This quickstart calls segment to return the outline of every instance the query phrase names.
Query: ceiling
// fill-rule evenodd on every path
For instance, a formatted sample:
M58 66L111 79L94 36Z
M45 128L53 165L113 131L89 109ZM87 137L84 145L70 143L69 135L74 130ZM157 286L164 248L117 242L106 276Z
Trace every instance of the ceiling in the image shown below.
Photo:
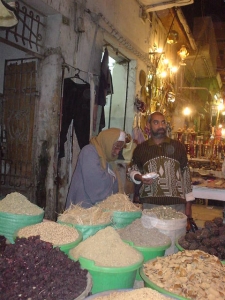
M144 6L147 12L162 10L169 8L174 7L182 6L191 4L195 1L193 0L163 0L165 1L159 0L140 0L139 2Z
M174 30L178 32L178 36L179 36L178 41L174 46L176 49L177 52L181 47L183 45L185 45L188 49L189 53L191 51L192 47L190 40L187 34L183 25L182 24L178 14L177 15L177 10L173 8L169 8L169 9L158 11L156 13L162 24L169 34L169 31Z

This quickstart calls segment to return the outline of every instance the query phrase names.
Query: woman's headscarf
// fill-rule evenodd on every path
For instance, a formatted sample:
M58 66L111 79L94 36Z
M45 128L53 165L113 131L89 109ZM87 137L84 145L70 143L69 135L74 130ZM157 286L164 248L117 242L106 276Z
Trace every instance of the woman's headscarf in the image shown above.
M124 132L123 131L117 128L109 128L111 129L104 130L99 133L98 136L94 137L90 140L90 144L94 145L96 149L100 159L102 168L106 169L107 165L107 161L111 166L117 177L119 188L119 192L122 189L120 176L119 175L116 164L114 162L117 158L117 156L112 156L112 150L113 146L118 140L126 142L125 141L125 132L123 136L123 134L121 136L121 131L122 133Z

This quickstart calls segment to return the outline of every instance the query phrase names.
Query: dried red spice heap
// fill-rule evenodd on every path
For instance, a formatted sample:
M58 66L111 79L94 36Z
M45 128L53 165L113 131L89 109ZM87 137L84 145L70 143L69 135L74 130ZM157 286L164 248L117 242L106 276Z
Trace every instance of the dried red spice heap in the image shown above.
M84 292L87 286L87 271L81 269L79 263L71 260L62 252L57 248L53 248L51 244L40 240L39 237L31 237L27 239L23 238L17 238L15 244L8 244L0 256L0 291L1 299L9 300L19 299L24 300L29 298L33 300L43 299L50 300L71 300L76 298Z
M0 256L1 254L5 249L6 245L6 238L4 236L0 236Z
M180 246L186 250L201 250L217 257L222 260L225 260L225 225L222 218L217 217L211 221L205 221L205 227L196 231L195 233L191 232L187 233L186 235L181 237L178 242Z

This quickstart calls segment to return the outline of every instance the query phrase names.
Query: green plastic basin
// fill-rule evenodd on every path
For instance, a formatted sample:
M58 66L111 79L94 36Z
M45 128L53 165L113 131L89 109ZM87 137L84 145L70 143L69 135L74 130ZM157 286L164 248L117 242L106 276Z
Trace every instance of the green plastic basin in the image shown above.
M87 225L75 224L63 222L58 220L57 223L58 223L73 227L75 228L82 233L83 239L84 240L98 232L100 230L112 225L112 222L108 222L103 224L91 225Z
M124 267L105 267L97 266L93 260L85 259L87 258L80 257L79 260L82 268L87 270L91 274L93 283L91 292L94 294L105 291L119 289L128 289L133 288L137 271L142 266L143 262L143 257L136 263L132 265ZM69 253L69 257L73 260L76 260L74 259Z
M124 240L125 243L127 243L135 249L142 253L142 254L144 258L144 262L148 261L149 260L157 257L161 257L165 255L165 251L171 246L171 242L170 242L167 244L162 246L152 247L143 247L134 245L134 243L130 241ZM138 270L136 277L136 280L142 280L142 276L141 278L140 273Z
M143 247L134 245L134 243L130 241L124 240L124 242L129 244L131 246L137 250L141 252L144 258L144 262L148 261L149 260L157 257L161 257L165 255L165 251L170 247L171 243L170 241L168 244L162 246L150 247Z
M185 300L192 300L176 294L175 294L164 289L155 284L151 281L149 279L145 274L143 270L143 266L140 270L140 274L144 282L144 286L147 287L151 288L161 293L162 294L167 295L174 298L174 299Z
M21 228L39 223L41 223L43 220L44 215L44 211L38 215L33 215L13 214L4 212L0 212L0 235L4 236L11 244L15 244L14 238L15 240L15 232L16 232Z
M77 246L83 239L82 233L78 230L77 230L79 234L78 238L73 242L66 244L54 246L57 247L63 252L68 255L70 249L71 249Z
M117 229L125 227L130 224L135 220L142 217L142 211L132 211L128 212L118 211L114 211L113 214L113 226L116 230Z
M180 237L176 239L175 244L175 245L179 251L184 251L185 249L180 245L178 241L179 241Z

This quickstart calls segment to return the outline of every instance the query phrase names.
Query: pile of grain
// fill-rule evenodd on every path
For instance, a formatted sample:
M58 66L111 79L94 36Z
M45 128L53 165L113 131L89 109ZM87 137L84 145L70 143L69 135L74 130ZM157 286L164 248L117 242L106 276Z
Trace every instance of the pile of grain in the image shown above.
M165 220L182 219L183 219L185 215L181 212L176 211L176 210L171 207L167 206L158 206L151 209L145 209L143 210L143 214L148 215L154 216L154 214L156 218Z
M68 208L70 209L65 210L63 214L62 214L58 217L58 221L59 221L72 224L87 225L96 225L110 223L111 221L111 213L103 210L99 207L92 207L87 209L83 208L78 205L72 205Z
M73 242L77 240L79 236L78 232L75 228L49 221L44 222L33 225L27 226L23 228L20 229L17 234L17 237L22 238L22 237L27 238L33 236L39 236L42 241L48 242L55 246L68 244Z
M22 215L39 215L43 213L43 209L32 203L23 195L17 192L14 192L9 194L4 198L0 201L0 212L15 214Z
M117 230L121 238L121 239L133 242L135 246L146 247L154 247L167 245L171 242L170 238L166 235L162 233L156 228L149 228L151 229L145 228L142 224L141 219L137 219L134 221L129 225L121 229Z
M122 267L129 266L141 261L142 255L137 251L127 244L122 241L119 235L113 227L109 226L99 231L94 235L81 242L78 246L72 249L69 253L76 261L79 257L83 257L94 261L96 265L100 266L109 267Z
M99 207L106 210L117 211L127 212L136 211L140 211L140 208L139 208L130 201L129 197L125 194L117 193L119 194L114 194L110 196L98 204L98 208Z
M204 300L225 299L225 268L217 257L211 255L199 250L187 250L163 257L159 257L153 260L146 262L143 270L148 279L158 286L166 290L178 295L189 299Z
M130 291L124 291L112 292L108 295L100 296L95 297L95 300L138 300L136 299L143 300L168 300L168 297L165 296L156 291L151 289L152 288L139 288L141 289L137 289Z

